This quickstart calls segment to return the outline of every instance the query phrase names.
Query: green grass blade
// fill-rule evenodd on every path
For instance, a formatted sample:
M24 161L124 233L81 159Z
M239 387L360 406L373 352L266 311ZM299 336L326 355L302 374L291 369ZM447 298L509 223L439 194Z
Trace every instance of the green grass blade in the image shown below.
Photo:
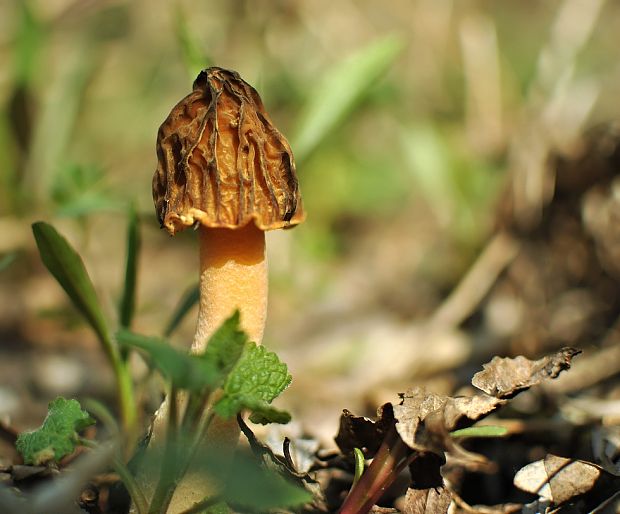
M362 475L364 471L365 465L365 460L363 452L358 448L354 448L353 450L355 465L355 469L353 482L352 487L358 482Z
M192 307L198 303L199 299L199 285L196 284L192 286L184 293L168 323L164 332L165 337L169 337L176 330Z
M8 268L16 259L16 253L14 252L12 253L7 254L1 258L0 259L0 272L1 272Z
M508 429L506 427L498 426L475 426L449 432L451 436L456 438L467 437L486 438L503 437L508 433Z
M102 312L95 290L81 258L64 237L57 232L54 227L44 222L37 222L32 225L33 232L43 263L65 291L75 306L82 314L99 337L108 353L113 353L113 348L110 338L108 327Z
M389 70L403 47L402 39L394 36L388 36L372 43L330 69L324 76L309 98L303 111L292 145L298 162L303 161L320 143L351 111L363 98L377 80Z
M33 78L39 65L41 54L45 47L48 31L35 14L30 2L24 1L17 3L19 11L17 23L17 30L15 46L15 50L16 56L14 60L15 74L17 79L20 84L31 84Z
M169 345L165 340L133 333L126 330L120 330L116 335L117 342L123 347L137 348L145 355L150 366L160 371L165 378L169 380L174 386L191 391L201 392L207 387L216 386L221 380L220 373L214 362L176 349Z
M204 50L204 46L193 33L188 23L187 16L182 7L177 3L174 14L175 28L175 34L185 66L188 72L190 80L194 80L200 71L209 66L211 61Z
M118 387L119 403L124 430L131 440L136 423L136 408L130 372L121 360L117 346L112 342L109 329L97 297L95 290L81 258L64 237L59 234L52 225L42 222L37 222L32 225L33 232L43 263L65 291L74 305L85 318L97 335L108 358L114 370Z
M46 101L42 103L34 131L28 162L25 169L24 188L31 188L32 194L40 201L46 201L51 197L55 176L67 158L68 151L88 87L101 61L101 56L88 40L74 44L74 50L59 62L58 69L46 79Z
M132 206L129 211L129 220L127 232L127 248L125 276L123 292L120 304L120 310L119 315L121 327L130 328L135 311L138 257L140 252L141 242L138 217L135 208Z

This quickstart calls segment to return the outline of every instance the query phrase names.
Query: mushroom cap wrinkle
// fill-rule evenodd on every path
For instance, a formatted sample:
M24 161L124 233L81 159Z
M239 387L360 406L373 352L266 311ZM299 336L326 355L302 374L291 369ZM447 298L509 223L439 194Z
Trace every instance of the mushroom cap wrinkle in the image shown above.
M157 139L158 164L153 179L153 198L160 223L171 235L196 224L217 228L238 228L253 222L261 230L291 227L303 221L304 215L292 151L286 139L273 125L257 92L235 72L216 67L201 71L193 85L193 91L175 106L159 129Z

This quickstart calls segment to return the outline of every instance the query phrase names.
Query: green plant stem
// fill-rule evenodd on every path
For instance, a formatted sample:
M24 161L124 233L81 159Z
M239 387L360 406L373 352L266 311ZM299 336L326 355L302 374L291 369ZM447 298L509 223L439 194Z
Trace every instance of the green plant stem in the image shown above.
M181 464L177 460L179 456L179 447L180 449L178 434L179 433L177 404L178 400L178 390L173 384L169 396L168 419L164 452L159 479L147 514L166 514L174 493L176 486L182 475L181 470Z
M191 456L196 455L210 425L215 416L213 412L210 411L200 419L198 427L195 433L194 439L189 448L186 459L182 461L183 468L181 469L180 478L182 478L188 470L191 463Z
M134 440L136 435L137 417L136 406L133 383L129 367L129 363L124 361L121 356L118 347L106 331L98 330L97 334L113 369L116 381L119 406L121 417L121 423L125 436L125 444L124 455L129 456L132 450L131 445Z
M139 514L147 514L147 503L146 498L142 490L139 486L131 473L119 455L115 455L113 462L113 466L129 493ZM83 438L79 438L78 441L80 445L88 448L95 449L99 447L99 442Z
M388 432L384 440L367 470L363 473L361 478L354 486L340 509L338 514L363 514L368 512L394 481L402 469L415 454L402 440L393 426Z
M178 409L180 398L178 389L174 385L167 398L170 398L168 415L166 440L160 476L147 514L165 514L172 500L176 487L189 468L192 457L196 452L213 418L213 414L210 411L203 415L211 393L207 390L202 394L190 394L180 427ZM186 435L194 432L195 436L189 445L180 444L179 435ZM211 502L208 498L205 502Z
M120 354L116 351L112 360L112 365L116 379L118 392L118 398L121 415L121 421L126 443L125 454L131 453L131 447L136 435L137 417L136 406L133 383L129 367L129 363L122 360Z
M118 474L126 488L139 514L146 514L148 510L148 504L145 496L142 490L137 483L134 477L122 460L118 457L116 457L113 462L114 468Z
M196 514L204 512L207 509L221 502L222 500L221 496L217 495L212 497L195 504L194 506L181 512L180 514Z

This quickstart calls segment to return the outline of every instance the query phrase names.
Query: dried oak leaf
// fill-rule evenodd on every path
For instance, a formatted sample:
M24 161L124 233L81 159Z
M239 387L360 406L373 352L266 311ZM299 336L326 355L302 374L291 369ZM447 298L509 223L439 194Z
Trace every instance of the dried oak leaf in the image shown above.
M518 471L514 478L514 485L520 489L537 495L555 505L559 505L592 490L602 478L612 478L612 476L605 472L601 467L589 462L561 457L549 454L543 459L529 464Z
M448 512L452 499L450 493L444 487L439 488L421 489L408 489L405 499L405 504L403 510L403 514L444 514Z
M349 411L345 409L340 418L339 430L337 435L334 440L344 455L350 452L355 448L358 448L362 450L367 458L372 458L381 444L388 430L394 423L394 416L392 404L388 403L378 409L378 419L374 420L366 417L356 416Z
M403 441L413 450L440 452L453 447L454 443L449 435L451 430L468 426L502 406L507 401L482 394L471 397L450 397L431 393L422 388L416 387L401 395L401 403L394 406L394 416L397 421L396 428Z
M477 388L494 397L504 399L513 397L518 393L549 378L556 378L562 371L570 368L572 358L582 351L568 347L562 349L555 353L534 361L521 356L513 358L503 358L495 357L488 363L483 366L483 370L475 374L471 383Z

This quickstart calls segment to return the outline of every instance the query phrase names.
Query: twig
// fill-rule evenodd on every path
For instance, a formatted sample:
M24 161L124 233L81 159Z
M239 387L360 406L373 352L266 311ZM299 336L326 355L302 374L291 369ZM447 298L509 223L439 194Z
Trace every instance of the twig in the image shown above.
M477 259L456 287L433 314L429 322L430 327L442 328L459 326L475 309L495 283L498 277L517 255L520 247L519 243L511 236L504 232L499 232L491 239Z
M545 391L554 394L566 394L590 387L602 381L620 373L620 343L615 345L603 348L594 352L585 352L583 357L575 361L571 368L570 372L551 382L544 384Z

